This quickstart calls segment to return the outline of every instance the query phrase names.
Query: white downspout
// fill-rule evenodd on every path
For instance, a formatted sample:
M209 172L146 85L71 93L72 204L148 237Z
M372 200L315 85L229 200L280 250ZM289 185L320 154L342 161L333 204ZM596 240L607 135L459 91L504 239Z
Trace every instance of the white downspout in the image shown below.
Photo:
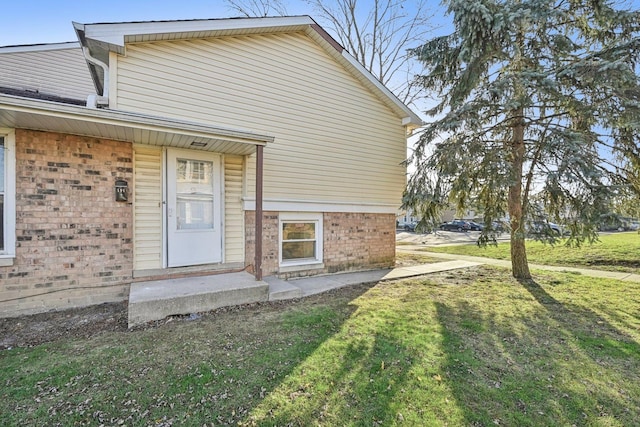
M89 50L87 46L83 47L83 52L86 60L97 66L102 67L104 76L103 79L103 91L102 95L89 95L87 99L87 107L92 108L96 108L100 105L109 106L109 66L103 62L91 56L91 55Z

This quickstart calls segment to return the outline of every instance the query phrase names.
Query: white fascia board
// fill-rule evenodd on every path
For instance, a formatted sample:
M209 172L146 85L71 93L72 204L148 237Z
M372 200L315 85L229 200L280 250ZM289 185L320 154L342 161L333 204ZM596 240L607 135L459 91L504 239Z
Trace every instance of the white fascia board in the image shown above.
M212 138L221 138L258 145L265 145L275 139L274 137L243 131L215 127L203 124L182 121L173 119L126 112L102 109L95 109L46 101L35 100L7 95L0 95L0 110L40 114L45 116L72 119L109 125L131 127L148 130L178 133L195 137Z
M342 53L342 57L354 68L361 74L378 90L394 104L399 109L407 116L402 118L402 124L405 126L410 126L412 125L416 127L422 126L423 123L419 116L415 113L401 101L385 86L376 78L359 62L347 51L343 49Z
M168 21L130 22L113 23L73 24L78 28L82 29L86 38L110 44L115 46L124 47L126 36L180 33L195 33L258 28L265 29L301 25L309 25L315 23L309 16L296 16L291 17L247 18L218 19L200 20Z
M379 203L330 201L317 201L285 199L277 199L265 198L263 201L263 211L288 212L326 212L349 213L365 213L388 214L396 214L400 205ZM251 211L255 210L255 198L251 197L247 197L243 199L243 209L247 211Z
M30 45L26 45L8 46L0 47L0 53L18 53L29 52L50 51L54 50L77 49L81 48L79 42L63 42L61 43L39 44Z
M323 29L317 25L309 25L307 29L307 34L329 53L335 59L351 72L367 87L377 93L378 96L400 116L402 125L412 130L422 126L423 122L420 117L401 101L383 84L332 37ZM388 103L383 100L387 99Z

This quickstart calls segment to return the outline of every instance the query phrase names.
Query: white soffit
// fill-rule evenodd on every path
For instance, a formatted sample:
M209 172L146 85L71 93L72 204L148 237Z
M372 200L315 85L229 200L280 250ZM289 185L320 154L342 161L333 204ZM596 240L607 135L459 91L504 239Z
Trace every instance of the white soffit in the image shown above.
M162 21L83 24L73 22L75 29L84 32L84 37L93 40L124 48L125 42L139 42L210 37L217 37L222 35L262 33L295 30L294 26L299 26L301 31L306 26L315 23L309 16L298 16L294 17L240 18L196 20Z
M108 110L94 109L45 101L28 99L7 95L0 95L0 128L15 128L55 132L139 143L158 146L169 146L183 148L193 148L192 143L201 143L199 149L231 154L246 155L253 153L256 145L264 145L273 141L273 137L243 131L233 130L145 115Z

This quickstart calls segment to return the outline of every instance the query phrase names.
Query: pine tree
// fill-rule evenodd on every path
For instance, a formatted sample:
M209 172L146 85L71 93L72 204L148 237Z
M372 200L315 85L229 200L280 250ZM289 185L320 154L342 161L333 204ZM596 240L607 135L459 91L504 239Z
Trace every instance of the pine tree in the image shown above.
M426 126L408 163L416 167L404 194L404 205L423 215L423 221L436 221L441 210L451 203L461 210L472 205L482 207L485 226L479 244L495 242L494 220L508 217L510 224L512 272L517 279L530 279L525 243L527 223L541 219L562 221L571 233L568 244L579 244L597 239L599 217L605 213L616 188L626 188L640 195L640 81L638 75L640 52L640 12L615 9L611 1L601 0L444 0L453 19L454 30L451 34L433 39L413 51L426 68L418 80L424 88L439 94L439 103L427 113L435 119Z

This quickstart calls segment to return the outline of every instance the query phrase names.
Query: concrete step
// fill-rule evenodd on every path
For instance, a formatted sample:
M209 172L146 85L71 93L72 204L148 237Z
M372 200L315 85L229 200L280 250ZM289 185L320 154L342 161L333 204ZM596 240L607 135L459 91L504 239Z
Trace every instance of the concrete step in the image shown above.
M269 284L269 301L275 301L299 298L303 297L303 292L301 288L292 284L275 276L269 276L264 278L264 281Z
M128 311L128 324L129 328L152 321L159 320L171 315L188 314L207 311L222 307L267 301L269 297L269 284L263 281L256 281L254 276L246 272L232 273L186 278L139 282L131 284Z

